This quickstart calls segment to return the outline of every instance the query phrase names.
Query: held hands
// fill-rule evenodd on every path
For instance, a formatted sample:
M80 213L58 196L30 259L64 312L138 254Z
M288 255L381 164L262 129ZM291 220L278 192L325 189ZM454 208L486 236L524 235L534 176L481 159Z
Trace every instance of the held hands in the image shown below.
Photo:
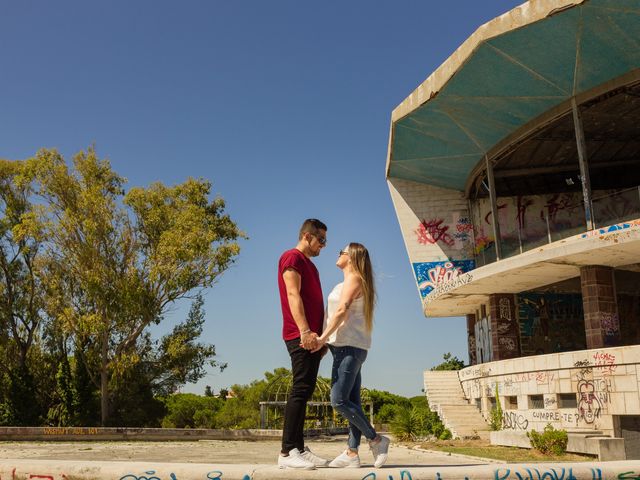
M313 351L316 346L318 335L314 332L308 330L301 333L301 342L300 344L304 349Z
M301 334L301 341L300 345L307 350L311 351L311 353L315 353L325 347L326 343L326 339L318 336L315 332L307 331Z
M316 343L315 347L311 350L311 353L314 353L320 350L324 349L323 353L322 351L322 355L323 357L326 352L327 348L326 343L326 338L320 337L316 337Z

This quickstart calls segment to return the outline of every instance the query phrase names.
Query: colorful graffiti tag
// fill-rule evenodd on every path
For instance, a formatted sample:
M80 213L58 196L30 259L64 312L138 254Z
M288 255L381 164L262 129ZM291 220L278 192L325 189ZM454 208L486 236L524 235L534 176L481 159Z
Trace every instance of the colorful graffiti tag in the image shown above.
M448 246L454 246L454 239L448 231L450 227L449 225L445 224L443 219L435 219L427 220L423 219L416 230L417 238L419 243L424 245L429 244L436 244L437 242L441 242Z
M624 230L634 227L640 226L640 220L635 220L629 222L621 223L602 228L589 231L581 235L581 238L587 238L596 237L604 235L608 233Z
M440 285L453 280L464 273L474 269L475 264L473 260L454 260L442 262L431 262L413 263L413 268L420 293L423 298Z

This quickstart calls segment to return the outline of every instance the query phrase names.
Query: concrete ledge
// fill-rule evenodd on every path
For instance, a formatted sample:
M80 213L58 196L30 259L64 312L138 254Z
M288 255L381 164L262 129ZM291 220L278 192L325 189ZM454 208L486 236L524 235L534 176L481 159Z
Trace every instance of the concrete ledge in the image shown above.
M393 465L382 469L320 469L313 471L281 470L272 465L187 464L181 463L125 462L94 462L39 460L7 460L0 460L0 477L15 480L30 479L59 480L223 480L272 480L281 479L302 480L306 479L339 480L425 480L429 479L452 480L486 479L503 480L520 480L524 478L538 478L586 480L611 480L621 478L636 478L640 473L640 467L636 461L612 462L557 463L531 464L503 464L497 465L405 467Z
M531 449L532 447L530 441L525 432L522 432L510 430L502 430L498 431L490 431L490 440L492 445L508 446Z
M573 453L587 454L597 456L600 461L608 461L625 460L626 456L624 442L624 438L614 438L597 434L593 435L589 434L574 433L568 432L568 438L567 451ZM504 431L490 431L490 439L492 445L512 446L522 448L532 448L529 439L524 431Z
M113 440L142 441L236 440L280 439L282 435L282 430L251 429L232 430L218 429L184 429L140 428L76 427L0 427L0 441L109 441ZM349 433L346 428L336 428L334 429L315 429L305 431L305 436L310 437L325 435L337 435Z

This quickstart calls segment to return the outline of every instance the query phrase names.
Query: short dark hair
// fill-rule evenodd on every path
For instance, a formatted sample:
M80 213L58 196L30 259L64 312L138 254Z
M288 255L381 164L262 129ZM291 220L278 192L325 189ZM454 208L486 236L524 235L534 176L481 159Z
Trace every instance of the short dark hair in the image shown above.
M304 233L317 234L319 230L327 231L327 226L321 221L317 219L312 218L310 219L306 219L303 223L300 229L299 234L299 241L303 238Z

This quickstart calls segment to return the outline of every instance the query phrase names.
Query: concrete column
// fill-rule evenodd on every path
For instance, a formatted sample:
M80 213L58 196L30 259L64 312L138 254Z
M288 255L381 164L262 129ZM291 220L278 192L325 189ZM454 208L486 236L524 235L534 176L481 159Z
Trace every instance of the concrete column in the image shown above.
M492 357L494 361L520 357L519 333L515 307L515 295L511 294L493 294L489 296L489 312L491 324L492 344Z
M620 332L616 291L613 267L592 265L581 267L580 271L586 339L586 344L588 349L620 345Z
M476 314L467 314L466 317L467 326L468 342L468 349L469 365L477 365L476 344L475 332Z

